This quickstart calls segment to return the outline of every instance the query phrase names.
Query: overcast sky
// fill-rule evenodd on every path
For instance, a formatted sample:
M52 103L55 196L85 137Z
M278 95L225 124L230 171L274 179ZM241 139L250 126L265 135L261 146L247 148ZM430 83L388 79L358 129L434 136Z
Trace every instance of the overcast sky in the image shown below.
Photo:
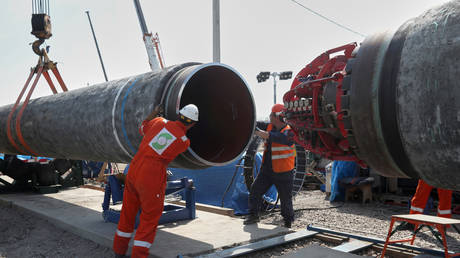
M246 79L255 99L258 118L267 117L273 101L273 79L257 84L256 75L261 71L279 72L291 70L295 74L313 59L326 50L352 42L362 42L364 38L327 21L313 14L291 0L221 0L221 62L233 67ZM50 0L53 37L46 42L51 46L50 55L51 59L58 62L58 67L67 85L70 90L102 82L104 78L85 11L89 10L109 80L145 73L150 70L139 24L132 0ZM140 0L148 29L159 33L165 61L168 66L192 61L206 63L212 61L212 0ZM31 0L2 0L0 19L2 30L0 34L0 73L1 83L0 106L13 103L21 90L31 67L37 63L37 56L33 53L29 44L36 39L30 34ZM397 28L407 20L417 16L427 9L446 1L434 0L388 0L384 1L364 0L339 1L335 0L295 0L303 5L361 34L368 35L384 30ZM282 96L290 87L292 80L278 81L277 100L281 103ZM43 78L34 93L33 98L51 93Z

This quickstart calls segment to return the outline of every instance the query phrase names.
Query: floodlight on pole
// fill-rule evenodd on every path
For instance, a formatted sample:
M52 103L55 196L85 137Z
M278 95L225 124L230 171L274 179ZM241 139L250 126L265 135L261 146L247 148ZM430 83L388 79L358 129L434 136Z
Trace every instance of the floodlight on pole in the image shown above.
M264 82L264 81L268 80L270 76L272 76L274 80L274 104L276 104L276 78L278 75L279 80L286 80L292 78L292 71L285 71L280 73L276 72L272 72L263 71L258 74L256 78L257 78L258 83Z

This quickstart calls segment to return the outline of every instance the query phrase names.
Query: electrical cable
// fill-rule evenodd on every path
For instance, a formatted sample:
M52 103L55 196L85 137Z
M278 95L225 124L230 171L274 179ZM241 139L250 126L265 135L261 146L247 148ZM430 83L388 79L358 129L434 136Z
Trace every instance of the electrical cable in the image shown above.
M339 23L317 12L309 8L294 0L290 0L293 2L304 8L310 12L332 23L348 31L358 35L364 38L367 36L363 34L351 29L346 26Z
M324 210L338 208L344 206L345 203L343 201L341 204L334 206L319 208L320 207L316 208L303 208L294 210L294 212L302 211L317 210Z
M238 163L238 164L235 165L235 170L233 174L232 178L225 191L222 197L221 203L221 207L224 207L224 200L226 195L230 189L233 184L234 180L240 166L241 166L241 161L245 158L241 158Z

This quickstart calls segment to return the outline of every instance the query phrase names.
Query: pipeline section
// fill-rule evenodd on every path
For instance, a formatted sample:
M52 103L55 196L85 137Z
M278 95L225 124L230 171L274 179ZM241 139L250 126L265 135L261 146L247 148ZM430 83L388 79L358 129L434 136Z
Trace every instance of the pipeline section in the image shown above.
M296 141L306 149L329 159L354 161L363 166L368 166L384 176L391 177L421 178L431 185L442 188L460 190L460 179L458 170L460 166L460 91L458 84L460 73L460 1L450 1L427 11L419 16L408 21L394 31L387 31L369 36L360 44L352 43L325 52L303 68L295 78L291 88L284 96L285 112L287 120L296 134Z
M169 67L162 70L129 77L53 95L31 100L23 113L19 130L13 122L11 128L14 142L18 143L17 130L21 132L25 141L33 151L41 156L79 160L107 161L129 163L136 152L142 138L139 132L139 127L144 118L152 111L155 106L161 103L165 111L165 118L172 120L176 119L180 108L190 103L197 105L200 111L200 121L186 133L191 142L189 149L174 160L169 166L183 168L198 169L229 164L241 155L249 141L255 126L255 108L253 98L245 80L231 67L218 63L203 64L195 63L186 63ZM0 152L12 154L28 154L24 148L18 150L11 143L7 136L7 118L13 105L0 107ZM18 113L17 109L11 120L16 121Z

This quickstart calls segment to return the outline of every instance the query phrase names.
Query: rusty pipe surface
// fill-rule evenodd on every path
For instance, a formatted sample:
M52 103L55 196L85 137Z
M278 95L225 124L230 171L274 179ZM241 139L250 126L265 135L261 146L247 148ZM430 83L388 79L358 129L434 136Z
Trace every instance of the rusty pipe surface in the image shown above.
M143 137L139 133L139 125L155 106L162 103L165 111L165 117L172 120L176 119L179 109L189 103L197 105L200 111L200 121L186 133L191 140L191 145L187 151L177 157L169 166L193 169L197 169L228 164L237 159L247 146L255 126L255 109L253 97L244 79L231 67L218 63L203 64L187 63L169 67L159 71L142 74L31 100L24 112L21 121L20 130L25 141L33 151L41 156L70 159L118 162L130 163ZM6 131L7 118L13 105L0 106L0 152L12 154L29 154L15 148L8 139ZM15 142L19 143L14 122L18 114L17 109L12 118L11 129Z

